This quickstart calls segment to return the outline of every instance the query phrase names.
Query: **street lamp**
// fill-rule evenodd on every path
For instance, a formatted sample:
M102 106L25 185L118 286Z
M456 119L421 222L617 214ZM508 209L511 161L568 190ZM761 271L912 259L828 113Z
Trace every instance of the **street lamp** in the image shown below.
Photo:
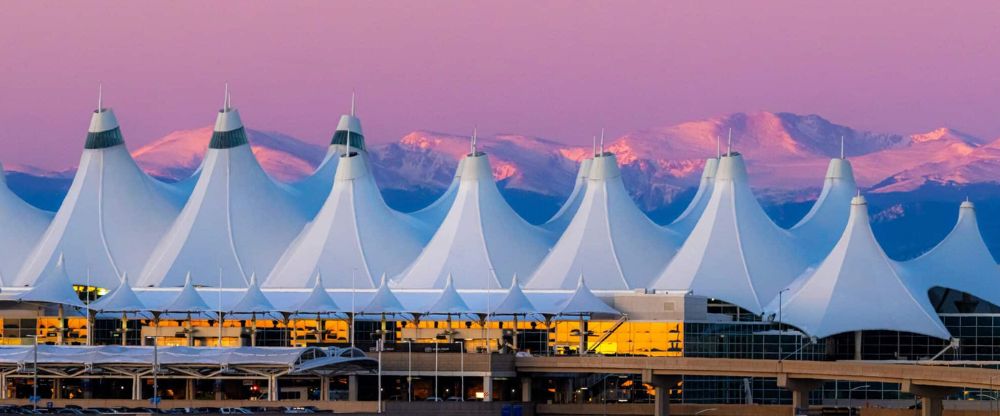
M39 384L38 375L38 335L36 334L26 335L34 340L33 347L33 378L32 395L30 399L33 407L33 411L37 411L37 404L40 400L38 393L38 382Z
M153 347L153 362L152 366L153 386L153 392L151 401L155 408L159 408L160 399L158 393L158 374L159 370L158 355L158 342L156 336L147 336L146 339L152 341Z
M862 390L866 390L871 387L870 385L866 384L865 385L859 386L849 389L849 412L853 414L853 392L855 391Z
M782 321L783 303L782 299L783 293L789 291L788 287L780 290L778 294L779 299L778 330L778 353L779 361L783 360L782 341L782 333L783 335L782 326Z

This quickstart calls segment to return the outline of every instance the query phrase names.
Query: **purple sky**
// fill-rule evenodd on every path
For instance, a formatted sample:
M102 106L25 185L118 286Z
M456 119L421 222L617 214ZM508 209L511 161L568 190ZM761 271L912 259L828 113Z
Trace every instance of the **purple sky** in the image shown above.
M948 125L981 137L1000 137L1000 8L995 1L929 2L916 1L756 2L571 2L220 2L51 2L5 2L0 17L0 161L63 168L77 163L99 80L105 83L105 103L115 109L132 148L175 130L210 125L222 100L223 81L230 81L234 102L251 128L277 130L319 143L327 141L340 113L347 110L351 89L359 91L359 112L370 140L387 141L418 128L463 134L476 125L486 134L513 132L584 144L603 126L614 134L738 111L761 110L815 113L854 127L908 134Z

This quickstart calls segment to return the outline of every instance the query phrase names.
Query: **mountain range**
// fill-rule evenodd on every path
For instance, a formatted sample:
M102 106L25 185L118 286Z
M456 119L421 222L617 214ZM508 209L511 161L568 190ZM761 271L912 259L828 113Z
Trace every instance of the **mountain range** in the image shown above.
M639 130L604 140L603 147L617 155L626 185L641 208L663 224L682 210L698 182L705 159L731 147L746 157L751 183L778 224L793 224L818 194L830 158L840 156L842 150L853 165L856 178L880 212L873 212L873 219L889 224L898 222L931 203L940 203L942 211L964 193L973 193L981 199L1000 199L1000 140L979 138L947 127L910 135L865 131L834 123L819 116L788 113L754 112L732 114L663 127ZM490 156L494 175L511 204L530 221L543 222L571 191L579 160L589 156L597 145L573 146L539 137L514 134L503 134L478 139L478 147ZM449 185L459 158L469 152L469 137L420 130L388 143L368 143L377 179L391 205L404 211L420 208ZM132 152L138 164L151 175L171 182L186 178L198 168L212 132L210 126L196 129L175 131ZM249 130L249 139L262 166L278 181L291 182L309 175L325 156L327 146L310 143L276 132ZM34 167L7 164L11 187L29 201L49 210L57 208L74 171L49 171ZM945 215L939 231L946 232L955 215Z

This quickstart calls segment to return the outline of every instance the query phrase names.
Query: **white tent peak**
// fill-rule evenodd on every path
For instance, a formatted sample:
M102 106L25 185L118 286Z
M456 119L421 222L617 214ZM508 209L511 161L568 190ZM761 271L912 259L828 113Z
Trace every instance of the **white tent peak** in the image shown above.
M413 218L393 210L385 203L369 166L369 157L366 152L358 151L345 158L337 167L334 184L326 200L313 220L306 225L286 249L265 282L266 287L288 288L292 287L305 288L310 286L310 278L316 271L328 276L324 283L330 288L374 288L379 273L398 275L418 256L427 240L427 234Z
M102 102L102 91L99 89L99 104L97 109L92 113L90 123L88 129L88 133L100 133L110 131L119 128L119 123L112 109L103 107Z
M581 160L578 170L574 186L569 196L560 208L542 227L557 235L561 235L569 224L579 208L585 194L588 183L588 177L594 160L592 157ZM596 155L596 141L594 150Z
M402 305L388 284L387 277L383 274L380 280L380 284L371 300L366 306L361 309L361 313L370 314L379 314L384 313L388 314L409 312Z
M594 158L584 196L574 216L558 241L528 281L526 287L530 289L572 289L575 277L585 271L593 276L600 276L600 280L591 281L595 288L602 290L629 290L645 288L652 282L677 250L680 238L672 231L656 225L637 207L623 184L616 157L611 153L605 153Z
M296 306L291 312L302 313L333 313L342 310L339 306L332 298L326 290L322 281L322 274L317 272L314 286L312 290L306 298Z
M235 131L244 127L238 111L237 109L231 106L231 98L227 82L223 107L219 111L214 128L214 131L219 133Z
M463 166L467 156L463 156L459 160L452 180L445 192L429 205L417 211L410 213L411 216L423 223L432 230L437 229L449 211L455 199L461 180L461 174L463 170Z
M274 307L261 290L258 284L255 273L251 273L250 284L239 301L229 309L234 313L265 313L275 311Z
M684 210L668 227L678 233L682 238L686 238L697 223L705 209L712 192L719 163L719 159L715 158L707 158L705 163L699 184L695 194L691 201Z
M472 312L466 303L461 297L455 288L452 276L449 274L444 287L436 300L432 302L425 312L429 314L464 314Z
M78 295L73 289L72 284L67 274L63 255L60 254L54 268L39 277L31 289L17 296L17 301L45 302L80 307L86 306L80 300Z
M539 312L537 309L524 293L519 283L517 274L512 279L511 285L506 295L491 313L501 315L520 315L535 314Z
M397 280L399 287L420 289L443 288L448 273L454 274L456 286L461 289L485 289L509 286L509 280L499 280L504 276L529 273L536 267L550 247L550 233L526 222L510 207L500 193L494 180L487 155L480 152L465 158L458 191L447 215L434 235L417 258Z
M120 285L112 292L102 297L90 305L90 309L102 312L140 312L148 310L148 309L131 288L127 273L122 276Z
M742 156L734 152L720 160L710 198L702 214L684 243L652 287L658 289L690 291L697 295L723 300L759 314L768 301L805 270L808 263L802 258L791 234L775 225L760 206L748 184L745 165Z
M558 306L557 313L561 315L582 315L601 314L620 315L620 312L614 309L591 292L586 283L582 273L579 277L576 289L568 299Z
M860 191L854 179L851 163L847 160L842 158L835 158L830 160L823 186L819 196L809 211L790 231L801 242L800 249L810 263L815 263L823 259L836 243L848 222L850 202L855 195L860 195Z
M851 202L850 217L842 236L826 258L814 269L795 280L789 287L789 293L781 298L783 321L793 325L811 335L821 338L841 333L860 330L888 330L915 333L946 339L950 336L924 295L915 296L911 287L901 276L899 264L887 257L873 235L869 222L867 204L863 196L855 196ZM767 308L768 313L775 314L779 308L777 297Z
M1000 270L982 237L976 216L974 204L967 200L961 203L957 221L950 233L932 249L915 259L902 263L920 295L925 295L933 288L937 287L965 292L996 305L1000 305Z

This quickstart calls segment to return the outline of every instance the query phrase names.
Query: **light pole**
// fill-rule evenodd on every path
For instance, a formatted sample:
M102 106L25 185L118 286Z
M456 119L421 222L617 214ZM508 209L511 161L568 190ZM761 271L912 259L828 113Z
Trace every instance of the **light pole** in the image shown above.
M38 334L28 335L28 337L34 338L33 349L33 376L32 395L31 400L33 408L33 411L37 411L37 404L40 399L38 395L38 382L39 384L38 375Z
M408 347L408 375L407 380L408 398L408 402L412 402L412 382L413 378L412 373L412 348L413 338L407 338L406 340Z
M465 394L464 371L464 357L465 341L463 338L460 342L460 377L461 395L460 397L462 402L464 402L466 392Z
M381 361L384 342L383 338L376 340L376 348L378 355L378 376L377 374L378 388L377 398L378 400L377 413L380 414L383 412L382 395L382 361Z
M782 299L783 293L789 290L788 287L780 290L778 295L779 299L778 330L778 353L779 361L783 361L782 334L783 336L782 323L783 302Z
M152 367L153 385L153 392L151 401L158 410L160 401L158 393L158 374L159 370L158 355L158 342L156 336L147 336L146 338L152 341L153 345L153 363Z
M859 386L849 389L849 413L853 414L853 408L854 410L853 401L853 392L860 390L865 390L871 387L870 385L866 384L865 385Z

